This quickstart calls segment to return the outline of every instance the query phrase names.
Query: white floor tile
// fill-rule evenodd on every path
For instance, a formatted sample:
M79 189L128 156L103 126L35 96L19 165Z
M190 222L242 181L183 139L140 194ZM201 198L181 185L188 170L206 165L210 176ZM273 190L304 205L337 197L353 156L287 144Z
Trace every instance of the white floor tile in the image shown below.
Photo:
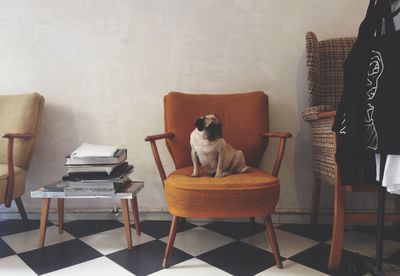
M3 257L5 258L0 258L0 275L4 275L4 276L8 275L21 276L34 276L37 274L16 255L11 255L13 256Z
M376 254L376 237L368 235L353 231L347 231L344 235L343 248L350 251L359 253L365 256L375 258ZM384 240L383 253L383 257L385 258L397 252L400 248L400 243L394 241L388 240ZM330 245L331 241L328 241L326 243Z
M210 265L198 259L194 258L178 264L149 275L156 276L169 276L167 275L174 276L185 276L189 275L194 276L198 275L199 276L207 275L218 276L226 276L231 274Z
M2 237L2 238L15 252L20 253L38 248L39 233L39 229L35 229L37 230L33 230L16 234L11 235ZM45 241L44 246L47 246L74 239L74 237L65 231L63 234L58 234L58 226L48 226L46 232Z
M275 229L275 232L280 252L281 256L288 258L295 255L300 252L305 250L318 244L316 241L293 234L279 229ZM265 250L272 252L272 249L269 242L267 238L267 232L261 232L257 234L241 240L244 242Z
M255 275L259 276L263 276L265 275L272 276L278 276L282 275L289 276L307 276L328 275L318 271L302 265L294 262L290 260L287 260L283 262L283 269L280 269L275 266L272 267L257 274Z
M175 247L192 255L197 256L201 254L234 241L234 240L228 237L207 229L201 227L197 227L189 230L177 233L174 244L174 248ZM161 240L167 243L168 237L166 237Z
M94 248L98 251L105 255L118 251L122 250L127 248L127 241L124 227L122 227L86 236L79 239ZM134 246L154 240L152 237L143 233L139 236L136 235L135 229L132 228L132 245Z
M86 275L107 276L113 275L118 276L122 276L135 275L125 269L112 261L106 257L101 257L86 262L75 265L62 269L48 273L42 275L51 276L59 276L82 275Z

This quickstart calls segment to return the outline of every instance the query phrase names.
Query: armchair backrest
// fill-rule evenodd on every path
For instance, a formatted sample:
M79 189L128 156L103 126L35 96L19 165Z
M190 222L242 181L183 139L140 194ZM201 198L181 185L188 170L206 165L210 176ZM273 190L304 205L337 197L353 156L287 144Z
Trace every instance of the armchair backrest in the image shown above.
M33 139L15 139L14 144L14 164L19 167L28 170L34 149L38 124L43 110L44 102L44 97L43 97L37 93L29 93L31 94L7 95L0 95L0 135L4 133L29 133L33 135ZM0 137L0 163L5 163L7 158L6 153L7 139Z
M346 59L352 48L356 38L338 38L319 41L313 32L308 32L306 35L306 40L307 62L308 71L309 101L310 106L323 105L331 106L335 110L336 110L343 92L343 84L344 80L343 75L343 67Z
M171 92L164 97L164 110L165 132L173 132L176 136L172 139L166 139L167 146L175 165L176 169L192 165L191 157L190 138L190 134L195 127L194 125L197 118L209 114L215 114L220 120L222 124L222 128L223 138L234 147L243 151L246 158L246 163L251 166L257 167L268 142L260 137L260 133L264 132L268 130L268 96L262 92L254 92L235 94L221 94L217 95L203 94L188 94L176 92Z

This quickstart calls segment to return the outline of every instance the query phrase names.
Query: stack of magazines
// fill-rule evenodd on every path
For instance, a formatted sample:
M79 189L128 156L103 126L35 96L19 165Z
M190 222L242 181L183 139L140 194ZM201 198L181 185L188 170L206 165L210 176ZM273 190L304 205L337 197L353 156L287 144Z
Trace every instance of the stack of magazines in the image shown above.
M69 184L64 186L64 191L66 195L76 196L97 195L109 195L114 194L131 181L128 176L133 172L134 167L126 162L127 156L127 150L111 146L104 146L84 143L70 154L66 159L67 174L62 179Z

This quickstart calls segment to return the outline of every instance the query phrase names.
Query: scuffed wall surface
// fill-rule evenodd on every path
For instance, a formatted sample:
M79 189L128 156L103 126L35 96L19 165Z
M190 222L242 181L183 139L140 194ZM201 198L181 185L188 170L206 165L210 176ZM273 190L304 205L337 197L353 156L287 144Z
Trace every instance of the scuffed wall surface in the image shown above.
M327 1L321 0L267 0L263 1L239 0L140 0L81 0L77 1L45 0L7 1L0 1L0 94L38 91L46 97L46 105L37 150L29 175L27 191L59 179L64 173L64 156L83 142L116 145L128 148L129 161L135 165L134 178L145 180L146 186L138 198L141 211L158 211L166 209L161 184L149 146L144 141L144 136L163 132L163 118L162 97L169 91L230 93L243 91L264 90L270 97L271 131L289 131L295 135L289 142L281 172L281 199L277 209L281 211L303 211L310 207L312 180L310 129L301 118L301 112L307 105L307 96L305 61L305 33L311 29L322 39L341 36L354 36L364 15L368 1L352 0ZM109 209L119 203L103 200L91 201L66 201L66 210ZM27 192L23 198L28 211L39 210L40 203ZM276 143L271 143L262 164L263 168L270 168ZM330 208L332 189L323 189L322 208ZM168 171L172 169L172 163L162 142L161 153ZM373 198L368 198L355 207L374 206ZM1 213L9 211L0 206Z

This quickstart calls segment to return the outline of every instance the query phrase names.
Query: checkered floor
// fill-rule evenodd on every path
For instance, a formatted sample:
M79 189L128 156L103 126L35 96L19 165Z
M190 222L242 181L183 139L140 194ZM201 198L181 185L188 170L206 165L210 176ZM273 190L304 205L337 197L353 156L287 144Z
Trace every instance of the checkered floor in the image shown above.
M171 267L163 270L161 266L170 224L170 221L142 221L142 233L139 237L132 231L134 247L130 252L126 248L126 240L123 224L117 220L89 220L73 221L65 223L65 232L59 236L57 226L48 221L45 249L37 249L39 221L31 221L28 225L19 220L0 221L0 275L82 275L177 275L363 275L363 272L349 273L355 268L354 263L361 259L373 262L375 247L375 227L356 227L346 230L341 270L335 272L329 271L327 267L331 230L331 226L321 226L315 231L310 231L309 225L285 224L276 227L276 233L283 261L284 269L280 270L275 267L273 256L262 225L242 222L186 222L182 230L177 236L170 260ZM388 226L384 247L385 269L387 275L400 275L400 235Z

